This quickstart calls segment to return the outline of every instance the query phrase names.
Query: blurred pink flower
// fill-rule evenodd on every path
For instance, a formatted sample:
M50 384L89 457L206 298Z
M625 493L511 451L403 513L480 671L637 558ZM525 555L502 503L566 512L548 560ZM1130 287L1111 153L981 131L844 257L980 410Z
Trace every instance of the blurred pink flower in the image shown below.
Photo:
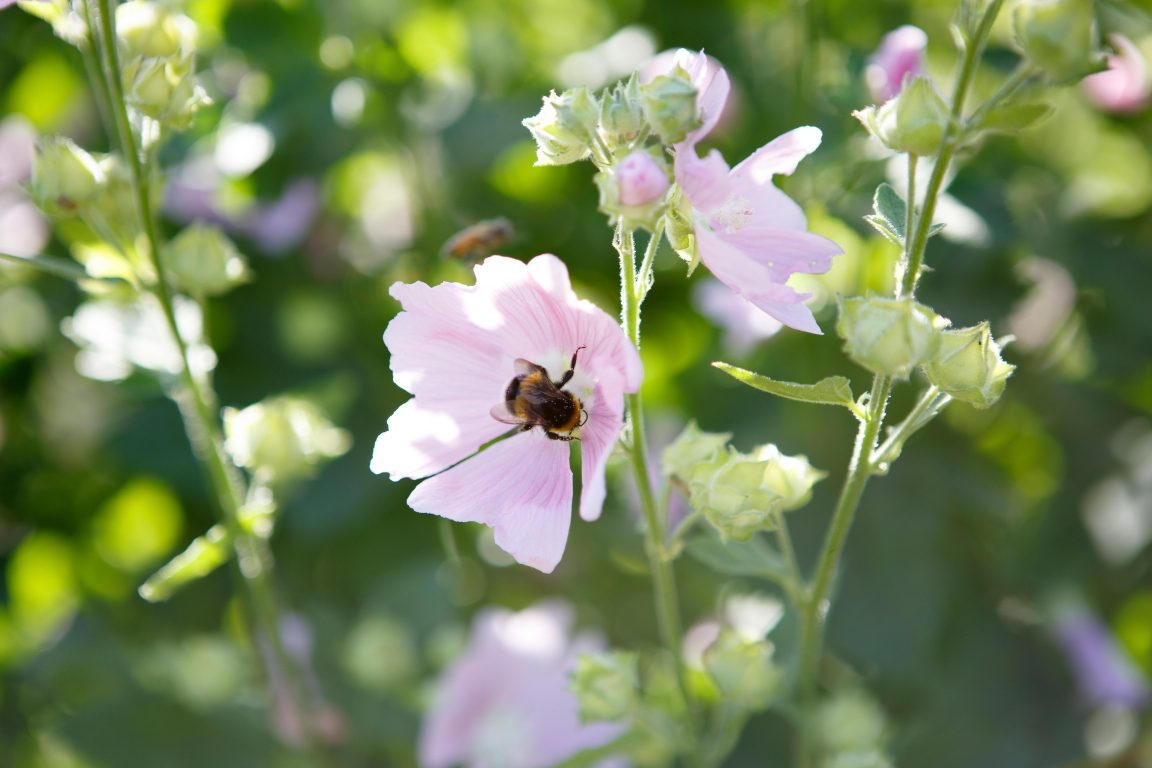
M39 254L49 241L49 227L42 214L29 199L23 185L31 175L36 137L35 129L20 115L11 115L0 121L0 252L27 257Z
M507 386L518 373L516 360L523 359L543 367L554 382L568 370L573 354L580 349L573 375L563 388L578 397L587 416L578 433L582 467L581 516L589 521L599 517L605 494L605 463L622 427L624 393L638 390L642 374L638 354L611 316L573 293L564 263L549 253L526 263L494 255L475 268L476 285L395 283L390 292L404 307L384 332L396 384L415 395L388 419L388 430L377 439L371 464L373 473L388 472L393 479L429 477L407 499L412 509L458 521L480 522L495 528L495 542L519 562L550 573L561 559L569 529L573 489L568 443L548 438L541 428L518 433L473 456L482 445L507 432L510 426L495 419L491 411L503 404Z
M736 354L746 354L761 342L777 334L783 326L779 321L761 311L757 307L725 285L714 279L704 279L695 284L692 295L693 304L699 312L710 319L723 330L723 345L730 352Z
M911 25L905 25L887 34L882 41L880 46L870 59L865 72L866 81L872 97L876 103L883 103L895 97L901 90L906 77L924 74L924 58L928 40L926 33L919 28Z
M807 231L806 218L798 205L771 183L774 174L790 174L802 158L814 151L821 141L821 132L815 127L796 128L766 144L732 169L716 149L700 159L695 146L715 125L728 94L729 84L726 72L709 70L705 55L680 50L675 63L687 71L697 86L702 125L675 148L675 178L693 209L696 243L702 263L721 281L763 311L792 328L818 334L820 330L804 301L810 297L787 286L787 280L793 273L823 273L829 269L832 257L843 250L831 241Z
M1149 79L1147 63L1138 47L1127 37L1117 34L1111 34L1109 40L1117 52L1108 56L1108 70L1085 77L1081 84L1089 99L1103 110L1124 114L1141 111L1148 105L1152 84Z
M568 690L568 677L580 654L602 650L603 644L596 635L582 634L570 639L572 610L561 602L546 602L517 613L500 609L487 609L477 614L468 647L440 679L431 709L422 726L419 742L419 762L422 768L446 768L459 765L469 768L544 768L565 760L581 750L603 746L623 733L624 726L607 723L581 724L576 697ZM626 765L621 759L598 762L600 768Z

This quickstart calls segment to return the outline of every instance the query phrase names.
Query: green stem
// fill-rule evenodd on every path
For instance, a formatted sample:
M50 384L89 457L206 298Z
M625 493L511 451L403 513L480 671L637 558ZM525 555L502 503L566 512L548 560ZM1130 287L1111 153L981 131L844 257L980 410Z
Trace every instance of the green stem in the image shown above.
M915 232L907 231L906 238L912 242L908 253L908 267L904 274L897 295L913 295L920 275L928 234L932 224L938 197L951 162L963 139L963 117L964 105L987 37L1004 0L992 0L985 12L974 38L965 48L961 69L952 94L950 117L941 140L941 146L927 187L922 210L918 218Z
M652 270L655 256L659 248L665 225L665 218L660 218L655 227L648 242L640 268L636 278L634 290L637 295L638 304L643 302L651 286L652 278Z
M801 658L799 688L804 709L800 746L800 766L813 765L814 747L811 730L813 725L812 710L816 695L819 665L823 646L824 622L829 608L831 587L848 534L861 498L873 469L870 461L884 417L892 382L889 377L878 375L874 377L865 418L860 424L846 478L833 514L817 563L815 576L802 607Z
M683 634L678 603L676 584L671 562L665 555L665 521L658 508L648 472L647 451L641 393L626 394L626 405L631 426L631 462L645 523L645 548L651 572L659 630L662 642L672 659L681 696L691 716L695 708L684 672L681 648ZM634 232L618 226L614 242L620 257L622 304L622 324L629 339L638 350L640 345L640 297L637 291Z
M198 379L189 362L188 346L177 324L172 294L161 255L161 241L152 205L151 178L143 163L126 104L116 39L114 11L109 0L97 0L104 76L111 102L109 106L119 143L129 167L139 223L146 240L149 260L156 277L152 290L158 301L181 361L180 378L183 389L174 396L181 409L188 435L198 457L204 464L236 552L238 565L248 592L259 633L272 648L274 656L267 661L288 672L292 708L298 713L306 748L311 748L313 742L297 665L283 645L280 627L279 609L271 577L272 557L266 542L250 534L240 522L240 512L245 494L244 482L226 456L223 439L214 406L215 398L206 384ZM91 6L85 11L90 21L93 15Z

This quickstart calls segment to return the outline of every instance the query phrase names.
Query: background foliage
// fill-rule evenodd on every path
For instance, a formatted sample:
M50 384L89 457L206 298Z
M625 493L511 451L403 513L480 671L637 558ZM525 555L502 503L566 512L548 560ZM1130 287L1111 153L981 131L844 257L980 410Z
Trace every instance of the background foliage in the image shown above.
M211 205L231 219L257 279L210 305L209 331L220 358L216 380L224 405L242 406L281 390L309 394L354 434L354 448L305 486L284 512L273 541L282 591L311 636L315 682L329 704L335 753L345 766L409 765L427 682L459 646L471 611L484 603L520 607L560 594L621 647L655 644L655 626L625 474L598 524L575 523L565 559L552 577L509 564L476 527L452 529L465 562L449 569L437 520L412 513L403 502L411 487L367 472L372 442L406 394L393 385L380 333L398 306L386 292L394 280L469 280L468 268L438 253L461 226L500 215L514 222L518 236L502 251L518 258L554 251L568 263L579 291L614 312L616 260L587 167L533 168L534 145L520 124L550 87L603 83L627 74L649 53L678 45L715 54L732 73L738 106L715 144L738 158L794 125L819 125L825 144L784 187L808 207L812 225L848 251L818 288L828 295L882 288L895 251L860 221L886 165L849 112L869 102L861 71L885 31L914 22L931 35L929 67L940 83L951 72L950 1L859 3L837 0L713 3L574 0L338 1L191 0L187 9L209 36L202 66L215 103L164 154L181 179L214 170ZM1026 767L1070 764L1083 756L1089 714L1045 618L1057 596L1076 593L1109 624L1146 674L1152 674L1152 329L1146 294L1152 279L1152 113L1109 117L1072 89L1056 95L1056 115L1018 140L994 140L954 179L949 191L983 223L964 241L933 239L922 296L961 325L992 317L994 332L1019 335L1005 356L1018 367L1000 404L985 412L958 405L915 439L892 475L871 485L851 539L830 632L831 649L877 696L891 716L899 765ZM257 661L245 652L228 569L155 606L136 596L139 582L216 519L173 405L145 378L118 387L81 378L72 365L77 348L57 330L83 297L66 281L0 267L0 766L291 766L268 728ZM707 364L717 358L795 382L843 373L864 387L863 371L848 369L837 339L785 331L747 353L726 350L722 333L692 309L693 285L672 253L663 252L644 320L645 386L657 441L694 417L704 429L734 432L741 448L769 441L834 473L793 521L802 560L810 564L850 447L853 424L846 412L778 401L739 385ZM12 8L0 15L0 110L43 134L66 133L95 151L106 148L78 55L33 18ZM752 722L729 765L765 764L786 754L783 723L768 714ZM719 577L684 559L681 584L689 623L715 610ZM1101 3L1101 27L1149 40L1152 22L1136 5ZM1119 550L1086 521L1115 520L1120 507L1142 521ZM830 332L835 305L828 303L817 317ZM173 232L186 212L168 200ZM258 217L279 200L286 215Z

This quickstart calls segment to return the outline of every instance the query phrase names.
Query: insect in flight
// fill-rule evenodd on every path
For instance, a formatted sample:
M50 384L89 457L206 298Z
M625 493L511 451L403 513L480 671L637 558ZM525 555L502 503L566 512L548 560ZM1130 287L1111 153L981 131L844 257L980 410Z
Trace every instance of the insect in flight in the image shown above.
M547 370L539 365L521 358L515 360L516 375L506 387L504 402L493 407L490 413L499 422L520 426L520 431L528 431L537 426L541 427L549 439L564 441L579 440L571 432L587 423L588 415L577 395L562 389L574 375L578 354L586 346L579 346L572 356L569 369L555 383L550 379Z
M509 219L501 217L480 221L465 228L455 234L446 241L441 250L441 255L464 261L476 260L491 255L512 240L515 234L513 224Z

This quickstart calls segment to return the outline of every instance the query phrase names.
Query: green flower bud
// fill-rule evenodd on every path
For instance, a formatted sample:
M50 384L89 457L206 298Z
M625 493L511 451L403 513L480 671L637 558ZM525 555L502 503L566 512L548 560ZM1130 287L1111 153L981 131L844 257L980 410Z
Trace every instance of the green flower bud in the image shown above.
M905 380L916 366L932 358L939 346L940 340L939 329L947 326L948 321L910 298L889 299L870 296L841 299L836 332L845 340L844 350L855 362L874 373Z
M1006 380L1016 368L1002 360L998 344L991 336L988 323L984 322L976 326L942 332L940 345L934 357L923 365L924 372L930 381L943 392L958 400L969 403L978 408L986 408L997 402L1005 387Z
M105 180L104 174L97 160L90 154L67 138L57 137L43 140L37 148L30 188L33 199L45 212L55 215L72 215L95 198Z
M1025 56L1042 69L1057 83L1076 80L1103 67L1103 61L1100 54L1092 0L1020 0L1014 10L1013 20L1015 39Z
M711 462L718 456L726 456L723 449L731 439L732 433L713 433L700 431L693 420L688 424L677 438L665 448L662 457L662 467L665 475L678 477L685 482L689 482L700 465Z
M614 222L622 221L627 228L643 227L652 232L664 208L664 197L670 185L670 170L667 162L657 149L653 151L637 149L608 169L598 172L595 179L599 194L599 209Z
M595 97L584 87L568 90L558 95L554 91L544 98L542 108L538 114L521 122L528 129L537 143L537 165L564 165L584 159L590 155L592 142L598 120L600 106Z
M125 68L125 81L129 85L126 99L129 104L140 112L175 130L181 130L188 127L195 112L210 102L204 90L197 84L193 69L193 58L175 60L155 59L139 59Z
M750 642L740 637L735 631L726 628L721 630L719 637L704 651L703 658L704 667L727 702L754 710L765 708L782 691L783 672L773 659L774 648L770 643L762 641Z
M291 396L269 398L242 410L224 408L225 448L237 464L264 478L270 484L309 476L317 463L344 454L350 444L350 435L344 430L333 426L313 403Z
M837 691L829 698L822 702L816 716L816 727L819 740L828 753L843 753L864 752L882 747L886 738L887 725L885 715L873 699L863 690L850 688Z
M232 242L216 227L197 223L186 228L169 244L165 257L169 276L177 289L196 296L213 296L222 294L251 277L244 259Z
M930 80L922 76L917 76L907 83L898 95L879 107L870 107L852 113L870 132L886 146L896 151L909 153L921 156L931 156L937 153L950 118L948 106L935 90Z
M631 146L640 136L646 126L643 109L641 104L640 87L635 74L626 83L618 83L613 90L604 94L601 102L598 129L600 136L610 151Z
M623 719L631 713L637 701L639 686L636 654L623 651L581 655L570 678L570 687L579 703L581 721L585 723L599 721L614 721Z
M167 58L192 53L195 49L197 33L196 25L190 18L182 14L172 12L165 4L143 0L131 0L118 6L116 10L116 28L122 54L127 61L136 57L153 58Z
M772 512L793 509L805 503L810 496L812 485L825 475L812 469L805 457L785 457L772 445L766 445L747 455L731 449L708 462L697 466L689 479L690 501L693 508L702 510L706 519L726 538L746 540L759 530L772 529Z
M683 68L677 67L671 74L658 76L639 88L643 112L648 123L664 144L669 145L683 141L688 133L701 125L697 100L697 91L688 74Z

